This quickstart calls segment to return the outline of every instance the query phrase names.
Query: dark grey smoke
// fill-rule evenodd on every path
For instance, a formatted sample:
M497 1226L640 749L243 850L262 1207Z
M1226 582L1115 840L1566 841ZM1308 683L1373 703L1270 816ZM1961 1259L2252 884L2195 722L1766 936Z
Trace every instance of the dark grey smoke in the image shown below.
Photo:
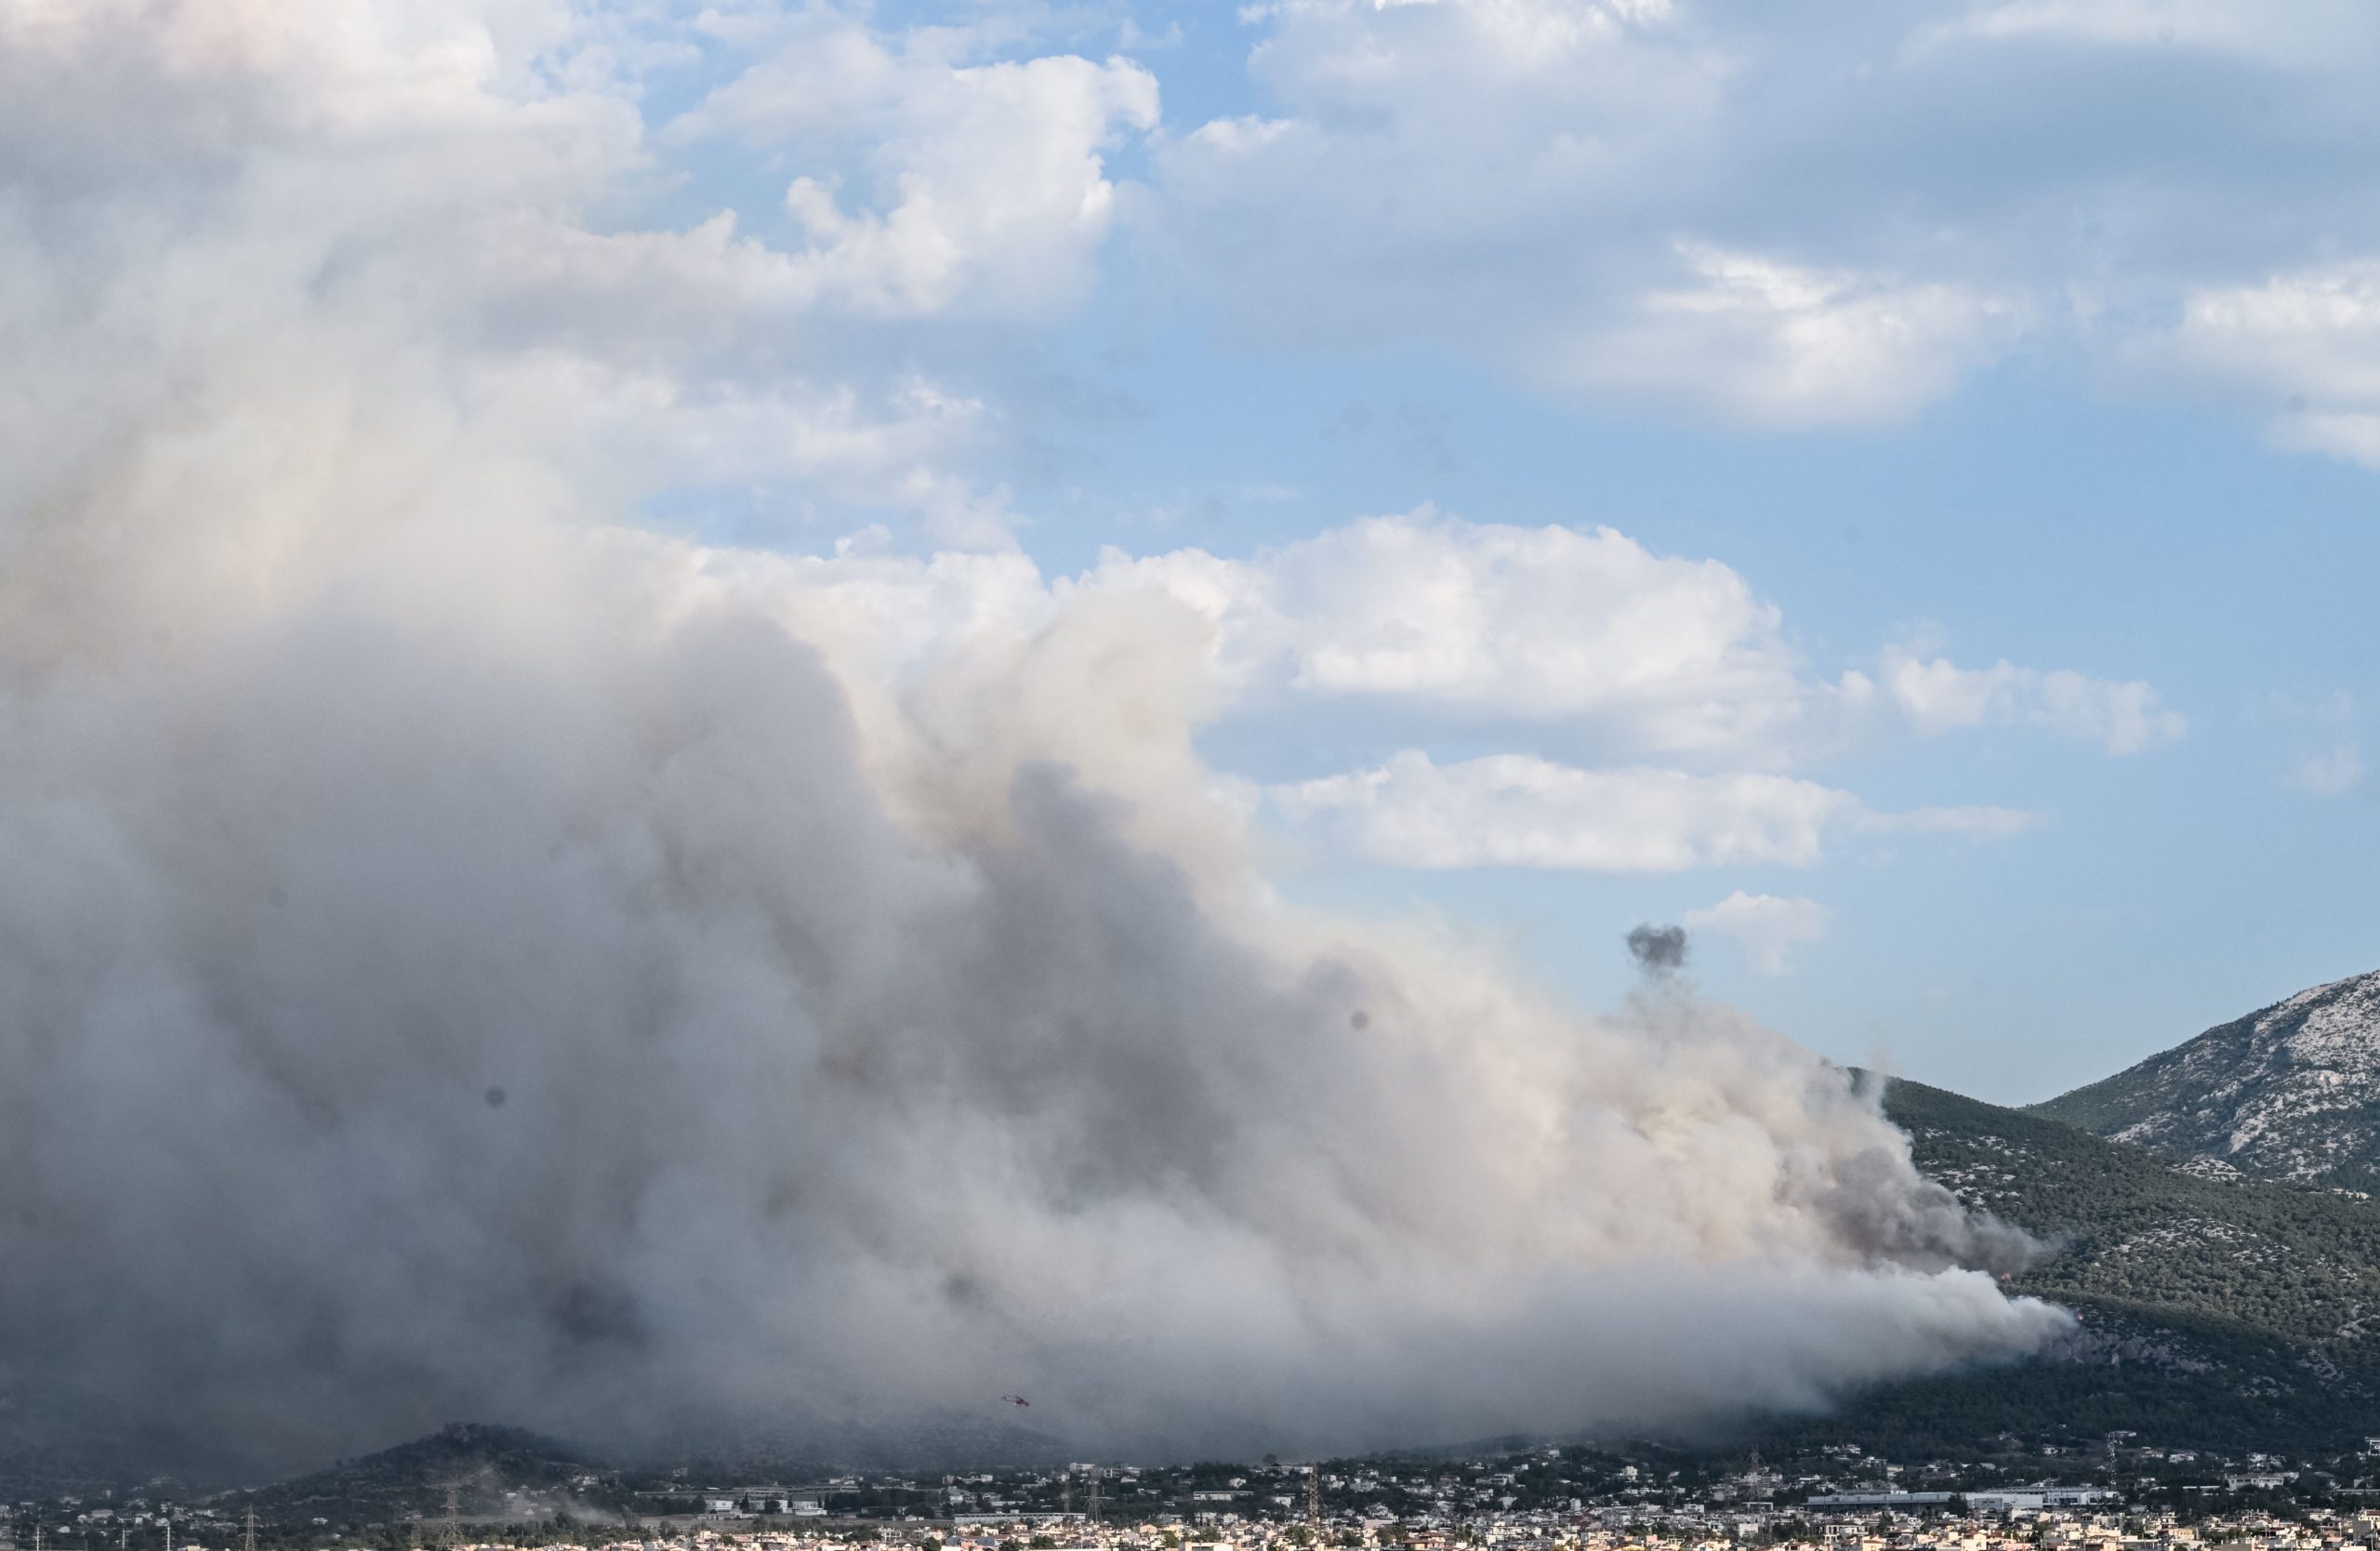
M1626 942L1631 955L1639 967L1649 974L1661 975L1674 973L1683 967L1687 958L1688 943L1686 931L1680 925L1657 926L1646 922L1633 928L1627 934Z
M306 1465L471 1417L627 1444L692 1424L824 1436L1002 1414L999 1395L1030 1394L1037 1427L1108 1451L1300 1452L1545 1428L1677 1425L2040 1346L2069 1321L1959 1266L2001 1264L2010 1239L1917 1177L1901 1136L1809 1052L1685 995L1585 1018L1436 933L1297 911L1264 884L1239 817L1192 750L1210 666L1199 621L1153 598L1050 589L1030 628L988 621L921 669L880 669L869 633L918 629L879 573L704 550L616 528L574 393L629 373L635 405L680 406L637 374L676 359L671 315L618 306L618 360L516 347L531 319L465 293L588 202L588 165L642 177L615 105L522 104L483 86L470 49L383 46L405 7L226 7L185 36L127 5L0 12L0 138L24 175L0 183L0 1384L60 1428L118 1436L143 1464ZM572 230L549 254L632 287L685 255ZM972 601L921 587L939 626Z

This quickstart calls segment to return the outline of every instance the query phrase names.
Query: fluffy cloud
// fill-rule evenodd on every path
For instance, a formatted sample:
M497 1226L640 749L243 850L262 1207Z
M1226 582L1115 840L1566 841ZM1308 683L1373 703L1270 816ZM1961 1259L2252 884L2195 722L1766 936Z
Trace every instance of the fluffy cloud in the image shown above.
M1408 749L1373 769L1276 787L1269 795L1291 819L1318 823L1346 848L1373 861L1415 868L1519 867L1614 872L1664 872L1723 865L1809 865L1819 859L1827 833L1847 829L2005 834L2029 825L2030 816L1998 809L1930 809L1909 815L1871 814L1854 795L1805 779L1759 773L1705 776L1647 767L1587 771L1524 755L1487 756L1441 766L1421 751Z
M1424 508L1407 514L1362 519L1236 560L1189 548L1138 556L1112 549L1082 574L1046 579L1027 563L975 565L952 555L916 558L855 544L832 560L785 560L819 584L850 566L909 662L977 650L976 620L1023 617L1025 590L1042 594L1030 612L1046 618L1062 601L1091 595L1159 597L1181 605L1208 627L1199 647L1220 704L1248 714L1328 703L1369 724L1436 722L1591 743L1611 761L1678 760L1706 770L1792 768L1881 737L1990 725L2031 725L2128 754L2179 735L2182 723L2148 684L2002 664L1975 669L1891 648L1875 677L1856 669L1826 681L1790 644L1779 610L1724 563L1660 555L1611 528L1524 527L1466 521ZM959 605L961 585L992 589L983 607Z
M1276 754L1303 748L1299 724L1316 705L1334 705L1387 736L1446 713L1514 738L1514 751L1447 763L1411 747L1374 766L1268 788L1275 808L1354 855L1412 868L1506 866L1638 872L1819 861L1830 840L1930 835L2002 840L2039 823L2039 815L1995 805L1873 811L1851 792L1778 767L1838 746L1849 726L1862 738L1990 725L2040 725L2123 753L2175 735L2180 724L2145 685L1999 665L1980 670L1896 651L1879 679L1817 680L1785 644L1779 615L1727 566L1658 556L1617 532L1475 524L1430 511L1362 521L1241 561L1185 549L1136 558L1113 550L1081 575L1050 578L1022 554L906 554L862 539L819 558L709 550L700 563L708 586L736 596L800 600L783 617L853 670L915 683L961 661L1007 661L1069 607L1093 603L1154 619L1173 611L1177 702L1202 722L1264 717ZM1580 767L1531 749L1540 736L1599 725L1613 763ZM1098 764L1104 738L1090 735L1078 757ZM1687 757L1695 768L1646 762L1664 755ZM1226 781L1234 803L1255 794Z
M1923 658L1903 649L1888 653L1882 684L1888 698L1921 732L2001 723L2030 724L2099 745L2111 755L2129 755L2181 736L2187 725L2184 717L2159 708L2156 691L2143 681L2106 681L2068 669L2043 671L2003 661L1986 669L1961 669L1945 658Z
M1113 220L1116 192L1101 153L1122 132L1154 128L1159 109L1157 81L1137 63L1062 56L964 63L950 57L951 33L935 28L891 41L832 11L812 11L762 23L712 20L709 26L760 58L670 126L670 139L683 143L727 133L757 147L794 149L830 160L856 159L874 193L853 210L838 174L797 176L787 188L785 206L811 241L787 265L806 284L868 312L890 314L932 313L954 308L1041 314L1079 296L1091 284L1092 260Z
M2025 303L1937 282L1907 282L1886 274L1816 271L1765 258L1688 244L1680 250L1685 272L1674 285L1659 285L1624 303L1614 316L1585 324L1580 338L1531 362L1532 376L1557 388L1663 404L1685 412L1712 405L1737 418L1775 425L1849 420L1880 421L1905 417L1951 391L1968 372L1998 354L2025 324Z
M685 68L685 18L547 0L402 6L355 0L287 7L101 0L90 6L0 7L0 138L9 149L0 229L42 257L6 283L27 314L76 340L47 398L72 426L74 396L145 343L171 340L179 360L258 353L272 337L259 321L285 308L311 310L398 369L436 369L459 384L458 412L549 447L552 466L611 504L688 487L759 491L786 522L817 511L912 524L940 542L982 547L1010 543L1000 409L970 387L988 331L1042 321L1087 287L1114 218L1106 148L1156 119L1156 82L1137 65L1074 57L957 58L936 30L880 33L831 8L773 23L710 15L720 58L751 67L664 135L647 131L650 76ZM770 62L792 54L836 85L828 134L806 137L771 122L751 99ZM680 184L739 190L749 165L722 172L721 140L794 193L806 225L775 209L686 208L655 190ZM963 320L949 335L917 332L919 318Z
M2366 7L2326 0L2280 17L2245 0L1993 0L1838 7L1821 25L1761 6L1548 0L1300 0L1255 8L1250 73L1269 96L1261 113L1214 121L1168 140L1160 162L1169 241L1228 313L1268 337L1365 348L1382 338L1424 338L1496 362L1523 379L1620 407L1785 425L1870 422L1910 415L2035 336L2127 360L2181 308L2345 255L2380 256L2380 219L2359 193L2375 171L2373 144L2353 128L2380 65L2380 28ZM2354 421L2301 425L2303 442L2370 458L2380 441Z
M1752 895L1739 889L1712 907L1686 912L1683 923L1697 933L1714 932L1733 939L1755 969L1771 975L1786 972L1792 948L1824 939L1832 914L1824 905L1811 898Z
M2149 366L2197 378L2263 422L2275 441L2284 445L2324 451L2380 469L2380 259L2299 269L2249 285L2206 288L2189 296L2177 325L2140 351Z
M1112 553L1091 578L1100 586L1149 585L1164 590L1215 621L1221 668L1237 683L1256 685L1269 674L1300 695L1413 701L1521 719L1587 718L1619 726L1633 748L1648 750L1754 748L1774 738L1800 713L1806 691L1780 632L1778 612L1725 563L1658 556L1613 529L1527 528L1456 520L1425 509L1405 515L1361 520L1236 563L1189 550L1138 561Z
M1474 524L1429 510L1361 520L1238 562L1187 550L1137 559L1112 550L1078 585L1162 590L1213 622L1217 672L1236 691L1404 704L1529 722L1561 721L1593 727L1620 757L1692 755L1759 766L1791 765L1892 726L1926 734L1983 725L2026 724L2130 754L2180 736L2185 724L2148 683L2002 663L1975 669L1897 647L1884 652L1877 678L1854 669L1831 683L1813 674L1787 640L1779 610L1724 563L1658 555L1618 531Z

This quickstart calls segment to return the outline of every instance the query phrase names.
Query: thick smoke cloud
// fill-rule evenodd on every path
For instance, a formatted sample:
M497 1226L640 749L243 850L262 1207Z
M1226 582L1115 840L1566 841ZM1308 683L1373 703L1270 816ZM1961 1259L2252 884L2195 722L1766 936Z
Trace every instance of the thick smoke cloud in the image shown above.
M252 39L281 21L219 12L202 49L147 12L83 12L0 10L13 179L0 211L9 389L0 439L0 1377L42 1403L137 1437L150 1458L269 1467L311 1462L469 1416L635 1443L689 1419L896 1425L1031 1394L1037 1422L1086 1445L1157 1452L1358 1447L1515 1428L1683 1425L2040 1346L2066 1317L2001 1293L1987 1273L2024 1247L1915 1175L1903 1139L1833 1069L1733 1014L1679 995L1587 1020L1435 936L1288 908L1264 888L1235 810L1192 754L1202 626L1153 598L1085 593L900 676L872 671L867 615L811 570L622 528L549 422L470 391L509 340L455 299L456 274L522 237L521 207L572 179L619 130L599 105L422 89L355 39ZM297 112L275 94L382 72L359 124ZM368 152L386 178L367 199L337 176Z

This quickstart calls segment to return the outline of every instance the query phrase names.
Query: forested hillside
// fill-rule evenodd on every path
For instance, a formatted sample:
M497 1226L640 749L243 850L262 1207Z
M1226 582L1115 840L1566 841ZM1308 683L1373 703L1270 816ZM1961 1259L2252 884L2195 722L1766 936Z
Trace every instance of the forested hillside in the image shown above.
M2040 1236L2045 1253L2009 1288L2060 1302L2082 1317L2082 1334L2039 1361L1902 1385L1868 1395L1838 1416L1779 1430L1861 1440L1893 1453L1980 1449L1999 1434L2094 1439L2115 1428L2139 1432L2144 1439L2214 1447L2331 1449L2380 1430L2380 1347L2365 1323L2380 1312L2380 1205L2334 1193L2183 1173L2155 1155L2038 1117L1903 1080L1888 1087L1886 1111L1911 1133L1918 1164L1962 1197Z

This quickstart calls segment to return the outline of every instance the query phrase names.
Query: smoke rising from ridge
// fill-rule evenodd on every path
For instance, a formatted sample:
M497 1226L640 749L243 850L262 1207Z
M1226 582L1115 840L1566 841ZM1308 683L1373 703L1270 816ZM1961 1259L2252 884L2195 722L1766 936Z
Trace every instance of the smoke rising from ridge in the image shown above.
M2023 1241L1916 1176L1903 1140L1836 1071L1727 1010L1679 997L1587 1020L1439 936L1292 909L1263 886L1239 813L1194 754L1206 624L1154 594L1052 589L1041 617L984 622L915 669L885 672L866 566L711 550L627 525L592 432L506 386L537 353L489 266L541 240L573 255L588 166L632 166L615 104L443 78L444 55L384 47L368 6L326 3L305 20L112 6L0 10L12 185L0 210L10 359L0 528L0 1361L9 1378L138 1430L162 1455L301 1464L469 1415L632 1440L676 1416L900 1420L1025 1391L1053 1431L1134 1451L1350 1448L1516 1428L1676 1425L2039 1346L2066 1317L1992 1285ZM139 104L99 126L81 98L102 87Z

